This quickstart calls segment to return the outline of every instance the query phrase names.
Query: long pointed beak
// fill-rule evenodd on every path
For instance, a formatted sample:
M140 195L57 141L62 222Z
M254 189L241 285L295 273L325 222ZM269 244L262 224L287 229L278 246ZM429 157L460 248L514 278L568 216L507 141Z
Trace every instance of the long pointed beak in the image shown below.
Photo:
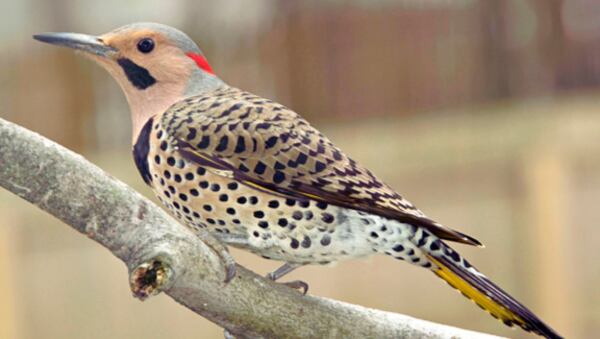
M117 49L107 45L98 37L90 35L75 33L67 33L62 32L58 33L43 33L34 35L33 38L37 40L51 44L72 48L104 57L109 57L117 52Z

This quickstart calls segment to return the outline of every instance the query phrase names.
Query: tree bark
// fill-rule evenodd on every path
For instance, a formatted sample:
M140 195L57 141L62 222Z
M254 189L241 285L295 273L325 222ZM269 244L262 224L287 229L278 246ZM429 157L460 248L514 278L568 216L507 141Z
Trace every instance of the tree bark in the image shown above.
M56 217L105 247L126 264L130 272L130 283L135 296L141 299L163 291L176 301L241 338L498 338L493 336L429 322L402 315L366 308L333 300L306 295L272 282L238 266L236 277L228 284L223 283L225 272L218 256L194 234L140 194L95 166L82 157L39 135L0 118L0 185Z

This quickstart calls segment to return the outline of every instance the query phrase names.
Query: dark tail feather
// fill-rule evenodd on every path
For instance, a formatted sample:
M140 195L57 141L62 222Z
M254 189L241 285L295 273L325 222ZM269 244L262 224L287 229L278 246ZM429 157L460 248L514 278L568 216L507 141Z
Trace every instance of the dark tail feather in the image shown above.
M527 331L531 331L547 338L556 339L562 338L559 334L543 322L524 306L492 282L482 274L478 272L463 259L458 254L448 247L445 247L442 255L428 255L428 258L438 267L433 269L434 273L444 280L493 316L509 326L517 325Z

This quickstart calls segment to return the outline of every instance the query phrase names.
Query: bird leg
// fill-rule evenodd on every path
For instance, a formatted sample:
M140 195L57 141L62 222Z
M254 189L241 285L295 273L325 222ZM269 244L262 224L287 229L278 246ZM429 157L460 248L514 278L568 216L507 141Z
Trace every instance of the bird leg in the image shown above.
M294 264L285 262L286 263L274 271L267 274L265 278L275 281L299 267L304 265L300 264ZM241 236L239 236L228 234L219 234L217 236L220 240L229 244L243 245L245 244ZM291 288L298 290L302 290L304 296L307 292L309 287L307 283L299 280L295 280L290 282L280 283ZM234 335L226 329L224 329L224 339L237 339Z
M272 272L268 273L266 277L272 281L276 281L280 278L296 269L297 268L303 266L302 264L294 263L290 263L286 262L286 263ZM306 282L299 280L296 280L288 282L280 283L291 288L299 290L302 290L302 294L304 295L307 293L309 286Z
M220 240L216 238L206 231L200 232L195 232L199 239L214 251L221 260L225 268L225 277L224 282L228 283L235 277L236 273L236 263L234 259L229 252L227 248Z

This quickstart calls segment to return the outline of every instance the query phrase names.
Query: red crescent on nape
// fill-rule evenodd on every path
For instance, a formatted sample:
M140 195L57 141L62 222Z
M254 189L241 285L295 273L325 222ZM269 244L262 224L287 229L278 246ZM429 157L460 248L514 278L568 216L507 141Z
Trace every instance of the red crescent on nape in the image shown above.
M190 52L189 51L186 55L195 61L195 62L199 68L209 73L214 75L215 74L208 62L204 56Z

